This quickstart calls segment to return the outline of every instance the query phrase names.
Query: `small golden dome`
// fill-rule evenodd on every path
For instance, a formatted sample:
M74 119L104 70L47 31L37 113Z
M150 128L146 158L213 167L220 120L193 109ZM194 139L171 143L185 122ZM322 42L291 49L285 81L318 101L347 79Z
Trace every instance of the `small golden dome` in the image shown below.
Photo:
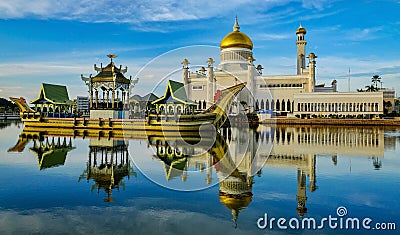
M309 52L308 58L313 59L317 58L318 57L314 54L316 53L311 52L310 54Z
M296 30L296 34L306 34L306 32L307 32L305 28L303 28L301 24L300 24L299 28Z
M221 51L222 49L233 48L246 48L252 50L253 46L253 44L250 38L245 34L241 32L240 33L240 28L238 23L237 16L235 22L233 29L233 32L230 33L225 36L222 40L220 44Z

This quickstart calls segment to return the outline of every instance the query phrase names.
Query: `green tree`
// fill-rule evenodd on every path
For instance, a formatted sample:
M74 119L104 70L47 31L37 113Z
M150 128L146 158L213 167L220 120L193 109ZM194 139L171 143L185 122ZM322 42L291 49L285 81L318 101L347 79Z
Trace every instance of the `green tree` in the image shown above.
M384 114L388 114L389 110L392 106L392 105L391 101L383 101L384 110Z
M372 84L370 85L365 86L366 90L364 91L368 92L372 92L377 91L377 88L373 85Z
M383 79L378 75L373 75L372 79L371 77L371 82L372 82L376 90L378 90L378 83L381 83L381 79Z

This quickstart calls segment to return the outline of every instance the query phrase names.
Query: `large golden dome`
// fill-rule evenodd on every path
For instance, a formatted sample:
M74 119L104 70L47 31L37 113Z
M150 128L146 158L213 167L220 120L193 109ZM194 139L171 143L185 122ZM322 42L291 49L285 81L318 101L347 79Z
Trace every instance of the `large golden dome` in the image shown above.
M220 49L235 48L246 48L252 50L253 46L253 44L250 38L245 34L241 32L240 33L240 28L238 23L237 16L233 28L233 32L230 33L225 36L222 40L220 44Z

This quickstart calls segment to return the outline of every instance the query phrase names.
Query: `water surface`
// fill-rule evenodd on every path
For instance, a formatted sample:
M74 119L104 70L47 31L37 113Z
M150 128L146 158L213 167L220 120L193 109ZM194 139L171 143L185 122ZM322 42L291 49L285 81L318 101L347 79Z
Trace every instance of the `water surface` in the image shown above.
M23 124L16 122L2 122L0 132L0 181L0 233L63 233L80 234L84 233L119 234L131 233L140 234L253 234L277 233L334 234L340 233L355 234L374 233L378 230L331 229L326 225L323 230L298 230L273 228L259 229L256 222L267 213L269 217L292 219L314 218L318 221L330 215L340 218L357 217L361 219L369 216L373 222L393 222L400 226L400 204L396 201L400 198L399 155L400 131L394 128L372 127L308 127L260 126L256 129L236 128L221 131L216 140L189 141L153 136L143 139L111 139L58 135L23 131ZM338 207L346 207L347 215L340 217L337 213ZM394 234L398 231L384 231Z

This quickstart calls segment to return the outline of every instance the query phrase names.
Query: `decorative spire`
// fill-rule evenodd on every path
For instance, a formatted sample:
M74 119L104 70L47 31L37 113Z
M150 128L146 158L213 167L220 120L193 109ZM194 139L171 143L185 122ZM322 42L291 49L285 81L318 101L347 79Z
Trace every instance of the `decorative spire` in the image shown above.
M117 58L117 55L113 54L108 54L107 57L108 57L112 60L110 61L113 62L113 58Z
M299 28L296 30L296 34L306 34L307 31L306 30L302 25L300 22Z
M238 32L240 31L240 27L238 22L238 18L236 14L235 22L233 27L233 31Z
M208 66L209 67L213 65L214 61L212 58L208 58L207 62Z
M185 58L181 63L183 66L183 68L188 68L188 65L191 63L188 61L189 60Z
M232 209L232 214L233 218L232 219L235 230L237 227L237 222L239 211L236 209Z

